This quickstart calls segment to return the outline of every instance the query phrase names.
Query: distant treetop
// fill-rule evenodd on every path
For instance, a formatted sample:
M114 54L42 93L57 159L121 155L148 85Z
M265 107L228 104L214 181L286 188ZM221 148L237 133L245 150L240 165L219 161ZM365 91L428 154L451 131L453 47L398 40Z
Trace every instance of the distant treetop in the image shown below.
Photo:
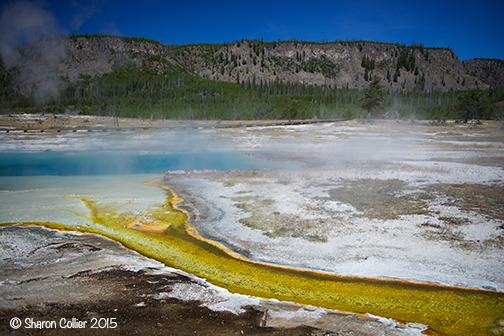
M155 44L162 45L162 43L156 40L140 37L128 37L115 35L105 34L87 34L89 33L82 34L76 34L72 33L72 34L68 36L71 38L77 38L81 37L88 38L101 38L105 37L114 38L118 38L123 40L127 42L134 41L140 41L153 43Z
M285 41L280 39L268 42L263 40L263 38L259 39L250 39L250 38L238 40L233 40L232 42L214 43L196 43L181 45L171 45L171 47L202 46L221 46L245 43L245 41L255 43L261 44L267 47L274 47L280 44L286 43L315 44L321 45L327 44L358 45L360 48L367 43L388 45L400 48L431 49L437 49L453 51L451 47L427 47L422 43L413 41L410 46L403 42L399 43L399 42L394 43L364 40L346 39L345 40L339 39L331 41L328 39L323 39L320 41L309 41L299 40L294 37ZM130 41L140 41L149 42L161 45L163 45L163 43L156 40L139 37L127 37L115 35L103 34L72 34L68 36L71 38L83 37L88 38L110 37L119 38L129 42Z
M495 58L473 58L468 60L468 61L477 60L488 61L492 61L502 64L500 65L504 65L504 60Z

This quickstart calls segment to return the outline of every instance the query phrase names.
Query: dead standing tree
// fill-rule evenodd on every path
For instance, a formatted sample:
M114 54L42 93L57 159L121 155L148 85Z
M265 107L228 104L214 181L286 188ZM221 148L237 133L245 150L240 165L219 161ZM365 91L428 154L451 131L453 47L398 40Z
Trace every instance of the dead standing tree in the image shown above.
M115 112L112 116L112 117L114 120L114 127L119 127L118 115Z

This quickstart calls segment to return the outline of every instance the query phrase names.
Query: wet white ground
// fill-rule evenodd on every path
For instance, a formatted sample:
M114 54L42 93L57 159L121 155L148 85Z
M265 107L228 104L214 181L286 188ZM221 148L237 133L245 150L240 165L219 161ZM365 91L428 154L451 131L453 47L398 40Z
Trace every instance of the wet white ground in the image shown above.
M501 248L491 247L464 250L451 241L425 238L426 228L422 224L441 224L439 217L466 218L467 222L456 229L463 240L484 241L502 236L502 220L444 205L439 200L431 202L428 214L401 216L397 219L379 220L360 216L352 206L329 199L329 191L341 185L342 181L365 179L399 179L407 183L406 192L414 192L430 184L453 183L503 184L504 171L500 165L481 165L485 159L499 157L504 152L503 133L496 125L483 125L478 129L469 131L467 125L440 127L413 126L391 122L379 121L372 124L342 123L279 127L198 130L189 134L132 133L114 134L62 133L56 137L43 134L27 137L23 134L1 134L0 150L72 150L141 148L147 151L171 150L175 147L190 150L196 147L227 150L241 149L261 157L302 162L302 169L260 172L256 176L240 178L216 178L204 173L178 174L176 181L185 191L207 203L220 216L196 223L214 237L225 240L250 252L255 259L344 274L410 279L481 288L493 288L504 292L504 254ZM79 201L61 197L71 195L94 195L105 203L134 201L121 210L143 210L164 200L162 189L142 184L152 176L127 175L98 177L0 177L0 222L43 221L86 223L84 219L61 209L88 211ZM240 196L272 199L271 217L276 212L303 219L324 221L320 228L327 237L326 243L296 237L269 237L261 230L248 227L237 221L251 215L236 206Z
M440 222L438 216L467 218L470 223L461 228L466 239L483 241L502 233L498 228L503 222L498 220L488 220L481 215L466 213L453 207L432 205L432 211L440 210L438 215L406 215L396 219L382 220L356 216L351 206L328 200L316 200L327 196L324 188L304 189L302 184L283 186L268 178L263 178L262 183L253 186L241 184L226 188L221 183L189 176L191 181L183 181L186 189L204 198L224 215L216 221L205 221L203 226L211 235L231 242L251 252L254 259L343 274L410 279L453 285L494 288L504 291L504 256L500 248L473 251L458 248L448 241L427 239L423 235L427 230L420 225L427 223L436 224ZM322 229L328 236L327 242L312 242L303 238L287 237L270 238L260 230L241 225L237 220L251 216L235 206L238 202L233 200L245 190L248 196L266 196L275 201L275 211L305 219L317 218L326 221ZM330 180L334 174L327 172L317 172L319 180ZM306 210L307 203L319 207L317 211ZM344 219L331 220L331 214L335 213Z
M491 125L483 125L477 130L470 132L467 125L452 125L448 127L430 127L378 122L370 125L348 124L334 124L229 130L229 137L236 139L237 144L252 151L259 148L272 158L279 157L305 161L305 168L279 171L257 171L255 175L212 172L168 174L168 183L172 182L210 207L216 214L213 219L195 220L210 236L222 239L250 252L254 259L343 274L409 279L461 286L504 290L504 254L501 246L484 243L502 239L504 222L480 211L465 211L454 206L445 205L442 198L429 199L427 213L418 215L402 215L398 218L385 220L365 217L350 205L330 199L330 192L347 181L367 179L398 179L406 183L404 193L417 192L430 185L467 183L489 185L503 185L504 171L501 166L478 164L485 160L503 156L504 150L504 132L490 132ZM327 242L314 241L301 237L284 236L268 237L270 231L245 226L238 221L252 215L237 204L241 203L260 204L260 200L267 200L266 221L280 214L297 221L321 222L311 231L327 236ZM441 218L454 218L463 220L464 224L453 227L459 240L435 239L430 234L435 226L446 227ZM461 248L460 241L473 243L471 248Z

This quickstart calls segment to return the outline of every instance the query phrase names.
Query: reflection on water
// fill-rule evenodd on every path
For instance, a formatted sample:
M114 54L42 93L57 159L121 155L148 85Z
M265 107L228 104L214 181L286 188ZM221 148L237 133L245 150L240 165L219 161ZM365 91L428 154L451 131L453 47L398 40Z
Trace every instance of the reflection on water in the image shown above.
M335 309L391 317L403 322L413 321L427 324L435 331L451 335L489 335L502 332L500 324L504 323L504 294L487 291L457 288L395 280L342 276L276 266L248 260L226 250L214 242L203 239L186 223L188 215L175 207L180 200L166 187L167 193L165 200L162 204L139 210L124 210L130 202L100 202L97 197L73 195L69 200L82 202L86 210L61 209L84 220L84 226L69 222L65 224L50 222L24 223L24 225L42 225L52 228L99 233L116 240L131 248L171 266L207 279L234 292L269 298L274 298Z

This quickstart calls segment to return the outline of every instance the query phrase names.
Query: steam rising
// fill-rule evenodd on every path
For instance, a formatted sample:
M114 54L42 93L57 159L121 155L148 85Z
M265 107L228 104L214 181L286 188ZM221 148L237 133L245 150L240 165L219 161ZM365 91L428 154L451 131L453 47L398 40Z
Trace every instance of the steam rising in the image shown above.
M12 2L2 5L2 12L0 16L0 31L3 31L0 35L0 51L4 63L6 67L18 66L17 62L19 57L19 53L14 47L24 41L29 41L38 36L47 34L57 31L56 19L53 14L42 7L40 3L36 2L20 1Z
M57 98L66 84L58 75L58 66L63 61L68 59L68 40L54 33L59 30L56 18L38 2L19 1L9 3L3 6L0 18L0 29L2 33L0 37L0 51L5 67L10 68L14 67L20 70L18 80L22 83L26 83L21 89L24 93L32 95L39 104L44 104L48 99ZM30 42L19 47L15 47L24 41Z

